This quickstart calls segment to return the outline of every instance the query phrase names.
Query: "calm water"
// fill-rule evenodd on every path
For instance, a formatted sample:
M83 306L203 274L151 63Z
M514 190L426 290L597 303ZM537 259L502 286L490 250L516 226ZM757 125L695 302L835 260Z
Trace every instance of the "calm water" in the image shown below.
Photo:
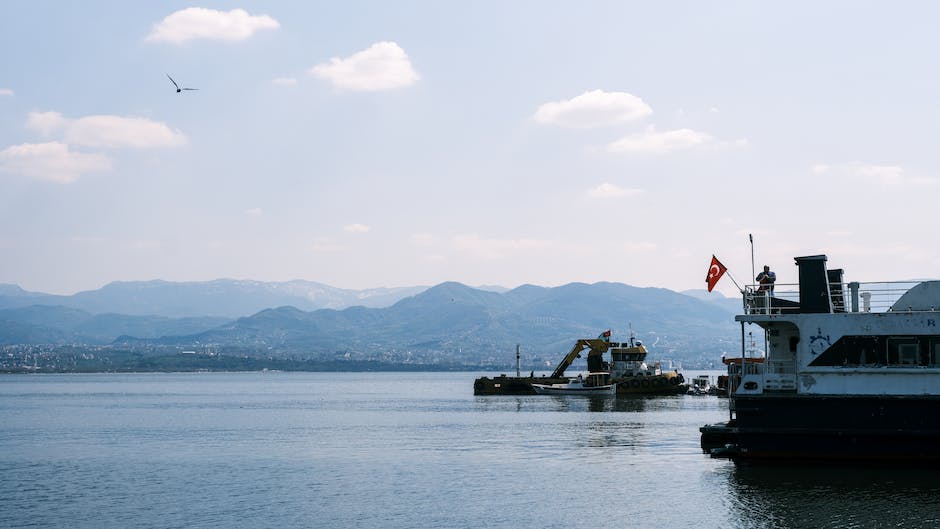
M0 376L0 527L174 528L179 527L323 527L439 528L526 527L593 528L940 527L940 475L935 471L787 466L742 468L704 456L699 450L698 426L727 418L727 401L713 397L674 397L639 399L536 396L528 397L473 397L471 384L478 373L248 373L240 374L38 375Z

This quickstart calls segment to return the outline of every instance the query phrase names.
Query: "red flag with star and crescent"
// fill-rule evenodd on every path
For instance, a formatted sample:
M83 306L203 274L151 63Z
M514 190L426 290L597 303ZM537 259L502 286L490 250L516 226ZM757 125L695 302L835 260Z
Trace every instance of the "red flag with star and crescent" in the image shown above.
M727 269L713 254L706 278L708 292L712 291L715 285L721 277L727 270Z

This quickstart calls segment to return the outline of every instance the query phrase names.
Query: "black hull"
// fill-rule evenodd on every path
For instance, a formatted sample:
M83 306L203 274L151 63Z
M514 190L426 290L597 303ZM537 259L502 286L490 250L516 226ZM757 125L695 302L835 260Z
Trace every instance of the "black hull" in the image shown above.
M474 385L474 395L535 395L537 394L532 385L535 384L560 384L568 382L568 378L526 377L511 377L503 375L491 378L487 377L481 377L475 380Z
M703 427L701 441L703 450L715 457L726 457L736 460L806 460L940 463L940 397L930 396L763 396L733 397L736 418L728 423Z

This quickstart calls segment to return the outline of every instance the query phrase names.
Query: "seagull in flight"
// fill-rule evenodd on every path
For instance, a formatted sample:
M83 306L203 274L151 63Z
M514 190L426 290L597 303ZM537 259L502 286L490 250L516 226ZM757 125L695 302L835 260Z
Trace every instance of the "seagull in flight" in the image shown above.
M200 90L197 88L185 88L187 87L181 88L174 79L167 74L167 76L174 85L176 88L176 92L179 93L184 90Z

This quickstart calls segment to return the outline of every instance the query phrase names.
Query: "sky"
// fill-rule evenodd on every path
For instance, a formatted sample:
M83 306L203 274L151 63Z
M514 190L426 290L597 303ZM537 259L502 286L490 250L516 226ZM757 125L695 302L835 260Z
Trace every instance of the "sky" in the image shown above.
M39 292L70 294L121 280L205 281L220 278L284 281L302 279L350 289L438 284L445 281L508 287L606 281L677 290L702 289L712 254L730 269L716 289L728 296L752 279L752 265L769 264L783 284L798 280L793 256L824 254L854 282L938 277L940 178L940 35L935 28L940 6L926 2L526 1L162 2L4 0L0 10L0 227L0 282Z

